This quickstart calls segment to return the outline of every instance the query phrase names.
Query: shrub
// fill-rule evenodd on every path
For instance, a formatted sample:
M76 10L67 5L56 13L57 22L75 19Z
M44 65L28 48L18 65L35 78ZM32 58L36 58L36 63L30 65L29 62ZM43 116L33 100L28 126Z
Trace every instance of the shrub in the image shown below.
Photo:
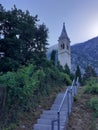
M71 80L68 74L63 74L64 82L65 80L66 85L70 85L71 84Z
M86 83L86 85L84 89L84 93L87 93L98 94L98 83L93 79L89 79Z
M5 107L2 107L1 110L3 110L5 113L2 112L2 116L4 120L3 125L5 121L6 117L7 118L9 123L10 122L13 123L17 121L18 115L19 112L34 111L41 101L41 97L50 95L50 92L55 90L58 86L59 87L58 91L63 87L60 87L66 84L67 85L71 84L71 81L69 75L59 70L57 67L50 64L51 66L42 67L36 68L37 67L32 64L27 65L29 66L24 66L19 69L15 72L8 72L4 74L2 73L0 73L0 85L5 87L6 85L6 100L4 100L5 102ZM9 120L7 117L8 115L8 113L10 113L9 116L10 114ZM0 103L1 105L2 103L2 102Z
M7 73L0 76L0 83L5 85L6 87L7 85L7 93L6 102L8 107L10 107L12 105L16 105L16 104L20 106L25 106L22 108L25 108L29 106L26 104L30 103L28 102L36 89L36 88L39 83L38 79L37 78L34 73L34 69L33 65L29 65L28 67L23 67L16 72L7 72Z
M70 85L71 84L71 80L68 74L64 73L65 72L60 72L59 77L60 82L63 84Z
M97 117L98 117L98 97L96 96L92 98L91 98L88 104L91 109L93 109Z

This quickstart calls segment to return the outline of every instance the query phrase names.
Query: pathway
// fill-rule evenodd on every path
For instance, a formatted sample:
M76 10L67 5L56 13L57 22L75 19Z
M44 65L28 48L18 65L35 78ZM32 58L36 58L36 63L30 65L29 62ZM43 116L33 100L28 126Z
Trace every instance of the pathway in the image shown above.
M37 122L34 126L34 130L51 130L51 125L52 121L57 119L58 117L57 118L57 113L59 109L60 105L63 99L63 101L63 104L60 111L60 130L66 130L67 120L68 122L68 117L71 111L72 107L73 97L76 93L77 89L77 86L69 86L66 91L67 91L69 92L65 95L65 93L67 92L63 93L59 93L56 98L52 106L51 106L50 110L47 110L43 111L43 112L40 116L40 117L37 121ZM55 122L54 125L54 130L58 130L58 129L57 125L58 126L57 122ZM64 101L63 98L64 98L64 95L65 97ZM70 91L71 90L73 91Z

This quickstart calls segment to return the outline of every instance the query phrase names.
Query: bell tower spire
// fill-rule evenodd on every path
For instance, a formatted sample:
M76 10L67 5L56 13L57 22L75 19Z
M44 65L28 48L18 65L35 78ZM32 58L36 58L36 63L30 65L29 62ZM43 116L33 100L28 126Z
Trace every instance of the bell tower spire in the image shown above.
M61 34L59 38L60 39L67 39L65 38L69 39L66 31L65 24L64 22L63 25L63 26Z
M63 68L65 68L63 67L67 64L71 70L71 62L70 49L70 40L67 34L65 26L65 23L63 23L63 27L61 33L61 34L58 41L59 42L58 45L58 59Z

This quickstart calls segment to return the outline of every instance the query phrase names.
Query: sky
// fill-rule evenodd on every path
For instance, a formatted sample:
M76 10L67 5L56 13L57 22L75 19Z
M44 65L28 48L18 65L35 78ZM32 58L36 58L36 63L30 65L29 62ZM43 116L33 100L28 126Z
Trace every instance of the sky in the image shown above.
M98 36L98 0L0 0L0 5L1 3L4 7L4 8L8 10L12 8L14 4L15 4L18 9L22 9L24 11L28 10L32 16L38 15L38 17L40 20L39 24L40 24L44 23L49 30L49 36L48 40L49 46L51 46L58 43L58 39L61 33L63 25L63 22L65 22L65 25L68 36L70 38L71 44L72 45L74 44L83 42L88 40L94 37Z

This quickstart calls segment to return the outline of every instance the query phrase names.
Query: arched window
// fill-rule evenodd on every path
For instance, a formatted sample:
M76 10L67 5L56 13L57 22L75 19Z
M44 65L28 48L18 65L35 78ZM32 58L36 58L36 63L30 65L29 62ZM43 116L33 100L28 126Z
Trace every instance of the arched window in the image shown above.
M62 43L61 45L61 50L62 48Z
M65 48L65 44L63 42L63 48L62 46L63 50Z
M63 44L65 43L61 44L61 49L64 49L65 48L65 44Z
M69 50L69 45L67 44L66 48L67 46L67 50Z

